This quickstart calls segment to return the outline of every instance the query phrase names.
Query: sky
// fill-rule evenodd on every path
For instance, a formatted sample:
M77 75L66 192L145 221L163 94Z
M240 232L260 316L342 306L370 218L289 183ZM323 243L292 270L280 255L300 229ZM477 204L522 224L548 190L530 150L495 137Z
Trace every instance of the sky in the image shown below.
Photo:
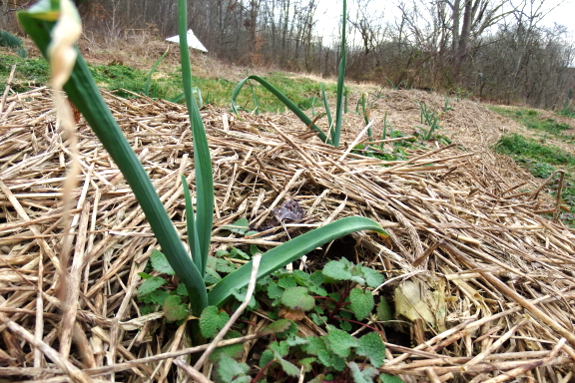
M541 21L544 26L552 27L555 23L566 26L570 33L571 40L575 40L575 0L544 0L547 16ZM319 0L318 10L316 14L319 20L317 24L317 30L319 35L323 35L326 40L337 39L339 21L341 16L342 6L341 0ZM395 15L399 14L396 4L396 0L391 1L387 0L372 0L374 12L385 10L386 15L383 22L392 21ZM356 6L354 1L348 0L348 15L354 15L356 11ZM513 2L518 4L518 0Z

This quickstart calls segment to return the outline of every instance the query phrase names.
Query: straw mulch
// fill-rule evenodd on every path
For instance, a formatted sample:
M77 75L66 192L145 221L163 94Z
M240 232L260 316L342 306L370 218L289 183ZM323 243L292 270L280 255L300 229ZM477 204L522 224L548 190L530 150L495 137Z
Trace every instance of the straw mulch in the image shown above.
M345 145L337 149L324 144L289 116L244 116L241 122L225 110L208 109L203 114L213 159L216 197L213 249L254 244L267 249L287 240L283 227L274 227L253 237L235 238L220 234L220 227L246 216L254 228L269 226L272 211L293 198L307 213L303 222L286 225L292 236L344 216L361 215L376 219L389 233L388 239L360 232L329 248L324 258L344 256L361 261L384 274L386 282L373 293L393 303L402 291L417 291L419 318L400 317L391 327L374 322L387 339L387 359L380 371L401 376L406 382L477 381L501 382L510 380L568 382L573 373L575 337L573 322L575 303L575 232L540 215L557 211L554 201L536 192L536 184L507 160L491 153L454 145L430 144L431 148L409 149L409 160L385 162L353 153ZM8 97L0 112L0 334L0 380L53 382L76 381L174 381L171 358L202 350L188 348L185 326L165 326L161 312L141 317L135 296L148 258L157 244L123 177L82 120L78 128L81 168L72 214L74 242L69 266L71 293L79 306L70 310L59 298L63 217L62 188L70 152L57 126L48 90L40 89ZM185 237L184 206L180 174L194 184L191 135L185 109L180 105L144 98L125 100L106 93L105 98L145 167L178 229ZM259 327L268 323L265 312L249 314L251 324L245 328L245 357L248 361ZM454 112L469 117L488 113L472 102L461 102ZM352 143L363 128L350 117L343 142ZM322 331L305 320L298 324L307 334ZM322 259L308 258L308 267L321 267ZM72 344L70 355L55 354L59 350L68 353L63 339Z

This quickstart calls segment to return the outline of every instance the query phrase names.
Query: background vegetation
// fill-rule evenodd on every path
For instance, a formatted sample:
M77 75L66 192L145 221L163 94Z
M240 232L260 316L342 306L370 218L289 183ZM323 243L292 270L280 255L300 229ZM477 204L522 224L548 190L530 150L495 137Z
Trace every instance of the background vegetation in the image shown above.
M574 56L573 43L568 40L567 29L562 26L547 27L542 24L550 4L544 0L525 0L513 3L501 0L474 0L389 2L384 10L375 0L352 0L348 17L350 28L347 76L351 79L427 89L472 92L480 98L507 103L522 102L535 107L560 108L567 90L575 85L575 73L571 68ZM337 42L322 36L317 25L321 16L318 11L319 0L188 0L190 26L212 55L235 64L311 72L327 76L336 75L340 49ZM104 39L109 43L117 39L129 40L137 36L154 34L164 38L176 34L175 0L76 0L83 18L87 38ZM0 28L16 33L21 32L13 19L14 11L25 7L27 0L0 1Z

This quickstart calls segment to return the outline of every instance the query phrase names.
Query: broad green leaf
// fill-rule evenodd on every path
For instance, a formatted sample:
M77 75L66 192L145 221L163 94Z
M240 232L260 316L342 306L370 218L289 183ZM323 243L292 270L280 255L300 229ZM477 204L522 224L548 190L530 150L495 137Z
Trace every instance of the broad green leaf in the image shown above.
M360 370L359 366L354 362L350 362L348 365L352 374L353 379L355 383L372 383L375 381L372 379L379 375L379 371L375 368L371 367L364 368L364 371Z
M379 377L382 383L404 383L404 381L398 377L390 375L385 374L381 374Z
M279 287L276 283L272 282L267 286L267 290L268 296L269 298L274 300L281 297L284 291L283 289Z
M350 300L350 308L354 313L358 320L363 320L370 314L374 307L374 299L371 293L358 288L351 289L349 300Z
M308 294L308 288L297 286L286 289L281 298L281 303L291 309L297 310L308 311L312 309L315 305L315 299Z
M368 357L372 365L378 368L382 366L385 358L385 346L381 338L377 332L371 332L359 338L357 352L358 355Z
M327 336L329 347L335 354L345 359L350 353L350 349L357 346L358 342L356 338L352 337L348 332L337 329L332 328L329 332Z
M369 219L361 217L347 217L339 220L299 236L269 251L262 257L257 278L259 279L277 270L300 257L315 248L335 239L359 230L369 230L384 233L383 229L375 222ZM247 286L250 277L252 266L251 261L223 279L209 292L209 304L218 306L222 304L232 295L231 289L243 287Z
M249 80L254 80L258 82L266 89L275 96L287 107L308 127L316 131L319 137L323 142L327 142L327 136L321 131L306 114L282 93L265 80L259 76L251 75L239 82L233 92L231 104L234 113L238 114L238 110L236 104L236 99L244 85Z
M214 306L207 306L203 311L200 318L200 328L202 335L206 338L211 338L215 336L223 327L227 322L230 318L228 314L224 311L220 312L218 308Z
M275 334L279 332L283 332L290 328L293 322L289 320L285 319L280 319L271 323L261 330L261 333L264 333Z
M347 264L346 265L343 259L338 261L334 260L327 263L324 267L322 272L325 276L335 280L351 280L352 275Z
M204 275L206 285L209 286L218 283L222 278L216 271L209 267L207 267L205 277Z
M392 310L388 303L386 299L382 297L377 307L377 314L378 320L383 321L389 321L393 319Z
M188 293L186 288L184 284L182 283L178 283L177 290L176 288L176 293L181 296L188 296Z
M304 366L304 372L310 372L312 369L312 364L316 362L317 360L317 358L311 357L307 357L309 358L304 358L299 360L298 363L302 366Z
M273 351L268 349L266 349L262 354L260 358L259 365L262 369L263 368L275 359L275 355Z
M288 275L283 275L279 278L278 282L278 286L285 289L292 287L296 287L297 283L293 275L291 274L286 274Z
M162 289L158 289L143 297L145 302L146 301L148 303L152 303L160 305L163 305L167 298L168 298L169 294L166 290Z
M229 357L236 359L241 358L243 354L243 343L237 343L230 345L226 346L215 349L209 358L209 361L213 363L217 361L222 355L226 355ZM242 335L237 331L231 330L225 335L224 339L231 339L240 337Z
M230 261L226 259L218 258L216 261L216 271L227 274L233 272L237 270L237 266L233 263Z
M150 293L156 290L160 287L167 283L165 279L160 277L154 276L150 278L145 280L142 284L138 290L138 296L140 297Z
M222 230L228 230L232 232L237 234L244 235L249 229L249 221L244 217L240 219L233 223L233 225L227 226L222 227Z
M286 341L283 341L279 342L272 342L269 344L269 348L276 353L279 358L286 356L289 352L289 346Z
M361 266L361 269L364 275L367 286L374 288L375 288L382 284L384 280L384 277L376 271L370 268L365 266Z
M297 377L300 375L298 367L296 366L292 363L282 358L279 358L278 361L280 364L284 372L288 375L293 377Z
M157 250L154 250L150 257L151 263L154 270L162 274L173 275L175 274L175 272L167 260L164 254Z
M251 256L243 251L234 247L232 247L230 251L230 256L233 258L246 260L250 260L251 258Z
M163 309L165 317L168 322L172 322L180 320L186 318L188 314L187 305L183 304L179 295L171 295L166 298L164 304Z
M238 362L232 358L224 354L219 359L215 365L215 373L214 375L216 383L248 383L251 379L246 375L249 369L247 364Z

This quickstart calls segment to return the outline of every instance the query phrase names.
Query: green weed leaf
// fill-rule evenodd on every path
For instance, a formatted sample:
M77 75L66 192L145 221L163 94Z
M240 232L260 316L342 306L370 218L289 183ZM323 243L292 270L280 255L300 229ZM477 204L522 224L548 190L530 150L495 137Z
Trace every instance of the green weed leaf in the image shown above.
M202 335L206 338L211 338L215 336L219 330L221 330L225 324L230 318L228 314L224 311L220 312L216 306L207 306L203 311L200 318L200 328Z
M243 353L243 343L238 343L222 347L216 349L209 358L209 362L215 363L222 355L226 355L232 358L237 359L242 357ZM232 339L240 337L242 335L237 331L231 330L225 335L224 339Z
M173 275L175 274L175 272L169 263L167 259L163 253L157 250L154 250L150 257L152 268L156 271L162 274Z
M165 279L160 277L154 276L153 276L148 279L145 280L138 290L138 297L141 297L151 293L152 292L156 290L160 287L167 283Z
M299 286L287 288L283 294L281 299L281 303L291 309L295 310L308 311L312 309L315 305L315 299L308 294L308 288Z
M368 357L370 360L371 364L377 368L381 367L385 358L385 346L381 338L377 332L371 332L361 337L358 342L359 346L357 350L357 355Z
M387 301L383 297L377 307L377 314L378 320L383 321L388 321L393 319L392 312L392 310Z
M187 317L188 314L187 305L183 304L180 295L171 295L166 298L164 304L163 308L165 315L166 320L170 322L181 320Z
M352 337L348 332L337 329L332 328L327 336L328 341L330 349L337 355L345 359L350 353L350 349L357 346L358 342L356 338Z
M335 280L352 280L352 275L346 262L343 259L339 261L332 260L325 265L323 270L323 274L328 277Z
M366 284L370 287L375 288L382 284L384 280L384 277L376 271L368 267L362 266L361 265L361 269L365 277Z
M275 356L274 357L274 353L272 350L266 349L262 354L260 358L259 365L262 368L266 366L266 365L274 360Z
M382 383L404 383L404 381L398 377L385 374L381 374L379 378L380 379Z
M143 301L147 303L154 303L159 305L163 305L166 299L169 295L169 294L166 290L162 289L159 289L155 290L151 293L143 297Z
M358 320L362 320L366 318L374 308L374 300L372 295L370 292L364 291L358 288L354 288L350 293L349 299L351 303L350 308L354 313Z
M240 363L235 360L227 355L223 354L216 363L215 368L215 379L216 383L247 383L251 381L250 377L246 375L249 369L246 363Z
M246 233L249 229L249 222L245 217L240 219L233 223L234 224L229 226L225 226L221 229L225 230L228 230L234 233L242 235L245 235Z
M265 334L265 333L274 334L288 330L291 326L293 322L289 320L285 319L280 319L276 321L275 321L263 328L261 332Z
M299 375L299 370L297 366L296 366L292 363L282 358L279 358L278 361L280 364L285 373L289 375L289 376L298 377Z
M360 370L358 365L354 362L350 362L348 365L352 374L355 383L374 383L373 378L380 374L379 373L378 370L372 367L368 367L363 370L364 371Z

